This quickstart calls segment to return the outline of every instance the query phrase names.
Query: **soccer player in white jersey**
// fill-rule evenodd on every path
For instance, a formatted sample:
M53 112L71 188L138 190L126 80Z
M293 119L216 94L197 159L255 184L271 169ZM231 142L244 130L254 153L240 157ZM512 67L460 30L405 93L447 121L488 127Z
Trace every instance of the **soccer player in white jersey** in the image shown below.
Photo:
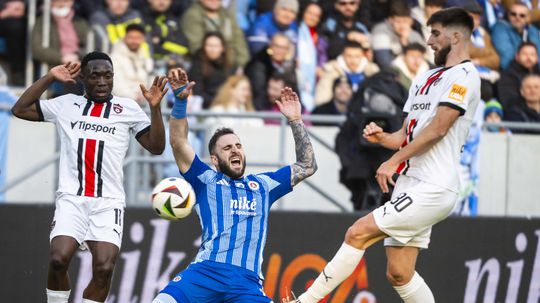
M21 96L12 110L15 116L30 121L43 121L55 123L60 139L59 187L57 191L55 212L50 237L49 267L47 285L47 303L67 303L70 295L70 284L67 272L71 260L78 247L89 249L92 255L92 279L83 294L83 303L104 302L108 294L115 262L121 246L125 200L123 185L123 160L126 154L131 132L145 149L154 154L161 154L165 146L165 133L159 104L166 91L167 77L157 77L148 91L141 83L141 90L149 105L151 113L150 120L134 100L111 95L113 84L113 68L111 59L105 53L93 52L85 56L80 63L68 63L54 67L43 77L30 86ZM78 75L85 86L85 96L66 94L50 100L38 100L54 81L73 82Z
M297 94L289 88L282 89L280 100L275 100L281 112L289 121L295 142L296 162L272 172L244 175L246 164L246 157L240 141L232 129L224 128L218 129L209 141L209 153L213 168L202 162L188 143L188 125L186 117L186 97L195 83L189 82L185 72L181 69L175 69L169 73L169 81L173 87L176 98L173 106L170 123L170 139L177 165L184 178L193 186L197 199L195 209L199 217L202 230L202 243L197 255L189 267L175 276L153 301L153 303L185 303L189 302L236 303L267 303L273 301L263 293L261 267L266 239L269 212L273 202L291 191L294 186L314 173L317 169L312 146L301 117L301 106Z
M376 178L383 192L388 192L389 183L394 185L393 174L399 173L391 201L358 220L346 232L344 242L336 254L308 290L292 302L311 303L318 302L333 290L353 272L368 246L384 238L387 258L387 278L405 303L426 303L435 302L432 292L420 275L414 270L419 250L428 247L432 225L446 218L451 213L458 198L459 182L458 172L461 148L465 142L470 125L480 98L480 79L475 67L469 60L468 47L473 26L473 21L466 11L460 8L449 8L433 14L426 24L432 28L428 43L434 51L435 61L439 67L418 75L412 83L404 110L407 115L402 129L394 133L386 133L374 123L367 124L362 135L369 141L398 151L377 169Z

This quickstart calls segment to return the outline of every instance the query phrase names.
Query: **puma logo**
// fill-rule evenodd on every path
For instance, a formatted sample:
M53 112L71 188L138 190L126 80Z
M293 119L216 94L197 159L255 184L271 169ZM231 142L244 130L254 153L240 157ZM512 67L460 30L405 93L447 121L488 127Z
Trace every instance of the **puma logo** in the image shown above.
M326 274L324 269L323 268L323 272L322 272L325 278L326 282L330 281L328 280L331 279L333 278L331 277Z
M388 214L386 211L386 206L384 206L383 211L383 217L387 214Z
M120 232L115 229L113 229L114 233L115 231L119 237L120 239L121 237L121 232Z
M470 71L462 67L462 68L465 72L467 76Z
M83 103L79 104L74 102L73 105L76 105L80 110L80 107L82 104Z

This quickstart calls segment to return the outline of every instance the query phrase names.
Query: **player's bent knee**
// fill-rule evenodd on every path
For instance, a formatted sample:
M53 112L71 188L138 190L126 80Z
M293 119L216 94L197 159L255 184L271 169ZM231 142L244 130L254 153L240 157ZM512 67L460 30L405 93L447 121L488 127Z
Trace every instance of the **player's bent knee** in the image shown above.
M67 270L69 266L69 259L66 257L59 254L52 254L49 261L49 266L52 271L60 272L64 271L68 271Z
M364 224L354 224L349 227L346 233L345 238L345 242L350 245L359 249L365 249L367 245L368 241L371 237L371 234Z
M94 265L93 268L93 275L101 278L106 279L112 277L113 272L114 268L114 263L112 262L102 262L104 263L99 263Z
M405 270L397 268L393 268L389 267L387 270L386 275L388 280L392 286L399 286L407 284L411 279L414 273L414 270L411 274Z

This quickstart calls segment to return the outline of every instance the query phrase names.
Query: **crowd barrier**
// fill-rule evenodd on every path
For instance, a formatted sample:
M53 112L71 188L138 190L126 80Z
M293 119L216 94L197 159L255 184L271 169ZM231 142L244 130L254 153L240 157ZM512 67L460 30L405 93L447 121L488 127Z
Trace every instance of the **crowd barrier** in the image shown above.
M537 303L540 299L540 219L492 218L456 218L452 217L434 227L430 248L421 252L417 269L429 284L438 303L475 302ZM174 274L186 267L195 255L200 244L200 231L197 216L193 214L182 221L170 222L159 218L148 208L128 208L126 212L122 250L118 260L108 303L150 303L156 294ZM292 212L271 212L269 232L263 266L265 293L279 303L287 288L298 294L310 284L341 244L346 229L359 215ZM8 205L0 205L0 292L3 302L46 302L45 293L48 251L48 236L54 208L44 205ZM379 242L369 249L352 276L323 302L385 303L402 302L386 280L384 248ZM80 251L74 257L70 272L72 287L72 302L80 303L83 291L91 275L91 259L89 253Z

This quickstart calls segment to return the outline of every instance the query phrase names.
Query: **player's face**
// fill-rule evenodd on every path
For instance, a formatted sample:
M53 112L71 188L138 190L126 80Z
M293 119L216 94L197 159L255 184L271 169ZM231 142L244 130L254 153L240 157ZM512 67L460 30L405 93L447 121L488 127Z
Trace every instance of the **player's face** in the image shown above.
M217 140L213 155L211 155L212 162L220 172L234 179L242 177L244 174L246 162L243 149L239 139L235 134L228 134L222 136Z
M106 60L91 60L86 66L81 75L86 93L93 101L102 102L107 101L110 97L113 86L113 76L114 76L112 64Z
M451 48L450 38L445 34L445 28L440 23L432 24L431 30L431 34L427 42L427 44L431 47L434 52L434 57L435 55L434 61L437 66L445 66L448 54L450 52Z

